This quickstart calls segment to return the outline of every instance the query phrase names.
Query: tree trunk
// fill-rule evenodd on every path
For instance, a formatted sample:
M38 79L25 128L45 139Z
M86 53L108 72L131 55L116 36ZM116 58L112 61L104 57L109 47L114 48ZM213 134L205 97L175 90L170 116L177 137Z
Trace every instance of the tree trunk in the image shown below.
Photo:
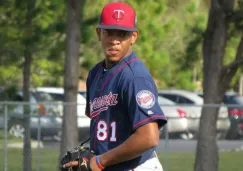
M229 85L229 82L223 84L222 81L226 77L222 74L223 70L223 58L225 54L225 50L227 41L228 22L226 19L226 12L232 10L234 2L230 0L211 0L211 7L210 7L208 23L204 38L203 49L204 62L203 67L204 78L203 82L204 98L204 104L220 104L223 100L224 94L227 89ZM216 124L218 116L218 107L204 107L202 112L199 129L199 136L197 146L197 150L194 168L195 171L218 171L218 151L216 139Z
M24 133L24 139L23 158L23 170L26 171L30 171L32 170L31 161L32 163L31 146L30 120L30 105L24 105L24 120L23 124L25 132ZM30 72L32 57L30 52L26 49L24 54L25 62L24 60L23 78L24 76L23 82L24 80L23 87L24 101L26 102L30 102L30 94L29 90L30 86Z
M78 88L79 66L79 56L80 36L81 8L81 4L82 0L68 0L67 3L67 27L66 50L65 67L64 84L64 88L65 92L64 96L65 102L69 102L69 105L64 105L63 125L63 129L61 145L61 157L65 151L78 145L78 139L77 116L77 98Z
M28 34L24 39L23 41L25 49L24 50L24 58L23 79L23 98L25 102L30 102L30 94L29 90L30 86L30 81L31 65L32 59L31 44L32 34L30 30L31 30L32 26L32 12L35 6L35 0L29 0L27 4L27 8L26 19L25 28L24 28ZM32 157L31 150L30 121L30 105L25 105L24 108L24 120L23 125L25 130L24 135L23 159L23 170L26 171L32 171Z

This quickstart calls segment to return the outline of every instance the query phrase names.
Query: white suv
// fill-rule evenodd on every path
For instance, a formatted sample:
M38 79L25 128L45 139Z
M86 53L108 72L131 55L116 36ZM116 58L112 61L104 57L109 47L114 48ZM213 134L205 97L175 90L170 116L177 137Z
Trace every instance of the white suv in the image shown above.
M86 99L81 94L77 93L77 116L78 118L77 123L79 130L80 134L79 134L83 141L84 140L88 137L89 133L90 122L90 118L89 118L85 115ZM45 92L49 94L57 101L64 101L64 89L60 87L38 87L37 86L36 91L43 92ZM62 114L61 115L63 114L63 105L58 105Z
M175 89L169 89L165 90L160 90L158 91L158 95L171 100L178 104L184 105L183 106L183 108L188 115L188 127L192 134L196 136L197 132L199 128L199 124L201 115L201 111L204 103L203 98L199 96L195 93L190 91ZM217 133L218 138L225 138L225 136L229 128L230 124L230 122L228 118L228 112L226 107L222 106L219 109L219 113L217 123L217 129L218 135Z

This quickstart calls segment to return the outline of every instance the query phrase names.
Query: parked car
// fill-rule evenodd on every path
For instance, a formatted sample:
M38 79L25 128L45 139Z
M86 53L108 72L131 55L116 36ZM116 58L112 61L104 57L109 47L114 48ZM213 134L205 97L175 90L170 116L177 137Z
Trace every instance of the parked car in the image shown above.
M226 139L239 139L243 137L243 97L236 93L226 93L224 97L224 102L227 106L228 104L228 113L231 124L228 132L226 136Z
M192 135L189 134L188 126L187 113L180 107L176 105L176 103L172 101L161 96L159 96L158 99L159 104L166 117L168 118L167 130L170 137L174 138L173 137L177 138L179 137L183 139L190 139ZM164 128L161 132L161 138L164 134L165 132Z
M85 89L79 89L79 91L78 91L80 95L81 95L86 98L86 93L87 93Z
M90 122L90 118L88 118L85 114L86 101L85 97L84 97L78 93L77 94L77 118L78 116L77 124L79 131L80 141L82 141L88 139L89 135ZM52 96L55 100L64 102L64 89L59 87L38 87L37 86L36 91L40 92L44 92L47 93ZM60 110L63 111L63 106L62 104ZM62 112L61 116L63 116L63 112Z
M243 96L240 96L238 93L234 92L226 92L224 96L224 98L223 102L227 105L228 111L228 115L230 122L230 126L228 131L226 135L226 139L238 139L243 137ZM203 93L201 92L197 92L199 96L203 97Z
M198 95L197 93L189 91L183 90L174 89L170 89L168 90L159 90L159 96L162 96L173 101L178 104L184 105L183 109L188 115L187 120L188 118L188 127L189 131L193 134L196 139L197 137L201 115L201 111L204 103L203 98ZM230 120L229 122L227 108L223 106L219 108L219 113L217 123L217 134L218 138L225 138L225 136L228 130L230 125Z
M61 128L61 122L60 118L56 117L56 111L54 105L42 104L42 102L53 102L53 100L51 96L46 93L34 92L36 91L30 90L30 103L29 107L30 121L30 127L31 137L36 139L38 136L38 128L40 131L40 138L42 139L48 137L55 138L53 137L57 136ZM12 101L20 102L13 105L8 105L8 130L10 134L16 137L23 138L25 129L24 130L23 122L25 118L23 114L24 114L24 108L23 99L23 94L22 90L18 90L15 94L13 99L6 99ZM1 117L4 121L4 111L0 109L0 119ZM4 128L4 126L0 127Z
M227 106L228 104L228 112L229 118L231 122L229 130L226 136L226 139L238 139L243 137L243 97L236 93L231 93L229 92L225 94L224 98L224 102Z

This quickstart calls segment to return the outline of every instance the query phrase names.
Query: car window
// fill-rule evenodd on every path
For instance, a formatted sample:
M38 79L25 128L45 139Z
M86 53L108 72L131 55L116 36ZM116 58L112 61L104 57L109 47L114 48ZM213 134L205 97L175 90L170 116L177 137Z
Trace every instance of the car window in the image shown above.
M23 114L24 112L23 113L24 109L24 105L22 104L16 103L18 104L8 105L9 108L8 108L11 114ZM14 95L11 99L11 101L16 101L20 102L24 100L23 97L23 93L22 91L18 91L17 94ZM31 102L30 109L31 111L35 111L36 109L36 105L34 105L36 102L35 98L30 94L30 104Z
M243 97L241 96L235 96L230 99L230 103L228 104L239 104L243 105Z
M178 102L176 103L183 104L194 104L194 102L184 97L180 96L178 96Z
M64 95L62 94L49 93L55 101L64 101Z
M158 103L161 104L172 105L176 104L174 102L170 100L160 96L158 96Z
M227 104L233 104L236 103L232 101L235 96L233 95L224 95L224 103Z
M203 98L203 93L198 93L197 95Z
M33 95L37 100L38 101L44 102L45 101L49 102L54 101L54 100L50 94L43 92L34 92Z
M164 94L159 94L159 96L162 96L176 103L177 103L178 99L179 98L175 95L170 94L166 94L162 93Z
M86 97L86 92L84 91L79 91L79 95L80 93L85 99Z

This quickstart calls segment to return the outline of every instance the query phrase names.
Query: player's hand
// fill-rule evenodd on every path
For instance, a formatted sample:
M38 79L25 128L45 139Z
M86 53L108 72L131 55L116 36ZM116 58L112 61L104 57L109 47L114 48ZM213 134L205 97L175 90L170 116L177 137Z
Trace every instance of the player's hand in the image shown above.
M90 161L90 167L92 171L101 171L101 170L98 166L96 162L96 156L93 156Z
M70 161L72 162L65 163L63 166L63 168L68 168L76 166L78 166L78 161Z
M86 147L80 146L77 147L69 150L68 150L65 155L61 158L60 163L60 170L62 171L66 171L71 170L68 168L73 168L74 171L91 171L90 164L90 159L95 155L93 151Z

